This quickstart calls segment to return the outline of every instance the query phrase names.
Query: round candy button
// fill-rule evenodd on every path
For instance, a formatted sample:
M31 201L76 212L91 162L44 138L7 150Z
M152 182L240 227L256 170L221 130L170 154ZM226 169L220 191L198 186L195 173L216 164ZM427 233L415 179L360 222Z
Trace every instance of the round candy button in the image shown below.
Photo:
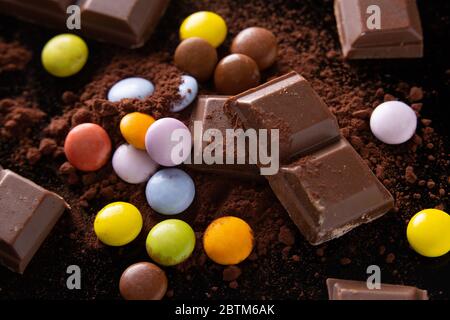
M44 67L49 73L57 77L69 77L79 72L83 68L87 61L88 57L88 48L84 40L78 36L71 34L61 34L50 39L44 47L41 54L41 60Z
M65 140L64 148L65 154L69 162L76 168L82 171L96 171L106 164L109 158L111 150L111 141L106 131L99 125L91 123L84 123L73 128L68 134Z
M179 120L172 118L163 118L156 121L151 125L146 134L145 141L146 149L151 158L161 165L170 167L175 166L180 164L189 157L191 150L192 142L191 134L188 128Z
M197 96L198 90L198 85L196 79L190 76L184 75L182 77L182 82L179 87L179 95L181 99L173 104L171 108L171 112L177 112L181 111L191 104Z
M112 159L112 165L115 172L121 179L129 183L136 184L146 182L150 177L158 169L158 164L151 159L146 151L139 150L128 144L123 144L116 149Z
M208 226L203 237L203 243L204 249L209 258L218 264L227 265L232 265L240 263L249 256L253 248L254 241L252 229L250 227L245 221L239 218L230 216L226 216L215 220Z
M376 107L371 116L370 121L370 127L372 132L378 139L387 144L400 144L409 140L415 133L417 125L417 116L411 107L402 102L396 101L388 101L390 102L385 102Z
M450 251L450 215L449 215L443 211L436 209L425 209L414 215L408 224L407 229L407 239L413 249L420 254L427 257L438 257L444 255Z
M240 32L233 40L230 51L233 53L240 53L249 56L257 63L260 70L268 68L275 62L277 55L277 41L273 33L265 28L255 27L250 27Z
M131 77L120 81L115 84L111 88L108 93L108 100L112 102L117 102L125 98L130 99L144 99L149 96L153 94L154 90L154 85L149 81L145 79L136 77Z
M212 46L216 48L222 44L226 37L227 33L227 27L225 22L223 18L216 14L212 12L205 11L202 11L189 15L183 22L180 28L180 37L182 40L193 37L198 37L203 39L209 42Z
M143 222L141 214L137 208L130 203L122 202L115 202L106 206L98 212L94 222L94 230L100 241L107 245L114 246L122 246L127 244L134 240L139 234L142 228Z
M146 195L148 203L152 209L159 213L167 215L173 215L181 213L189 207L193 201L195 196L195 186L191 177L182 170L174 168L160 170L152 176L148 182L146 189Z
M142 113L138 112L134 112L124 116L121 120L120 125L120 130L125 140L130 144L139 149L145 150L145 136L148 129L155 121L155 119L149 115Z
M155 264L146 262L139 262L141 263L136 263L128 267L123 273L120 279L119 287L122 297L127 300L161 300L167 291L168 281L164 271Z
M186 222L176 219L169 219L159 223L152 228L148 235L146 242L146 248L149 255L154 261L161 265L168 266L172 266L180 263L186 260L192 253L194 249L196 240L194 232L190 226Z
M221 94L232 95L238 94L258 85L260 81L260 73L256 62L251 58L242 54L232 54L223 58L218 64L215 70L214 77L214 82L217 89Z
M205 81L209 79L213 73L218 60L217 52L215 48L202 38L195 37L183 40L178 46L175 52L174 59L176 66L187 73L191 75L200 81Z

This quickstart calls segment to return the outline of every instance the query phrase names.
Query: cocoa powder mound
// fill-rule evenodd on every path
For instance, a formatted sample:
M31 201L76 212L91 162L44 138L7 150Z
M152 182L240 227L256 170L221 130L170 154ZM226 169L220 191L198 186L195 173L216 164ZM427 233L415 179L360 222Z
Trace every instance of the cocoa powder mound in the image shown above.
M428 290L432 299L449 299L450 294L444 280L448 278L448 257L432 260L423 259L410 249L405 237L405 228L411 216L421 209L434 207L449 211L449 160L448 137L443 109L448 103L449 66L446 58L450 53L448 38L450 4L434 2L420 5L429 55L419 61L342 61L331 0L272 1L202 0L198 1L173 1L155 34L145 47L135 52L89 41L91 57L88 64L81 74L65 80L56 80L45 74L36 58L15 71L14 79L21 79L16 83L0 81L0 163L62 195L71 206L37 254L22 278L0 268L0 296L7 298L119 298L118 283L122 271L132 263L150 260L144 248L146 235L154 224L166 218L156 213L148 206L145 196L145 184L131 185L119 180L109 164L96 173L81 173L67 162L63 150L65 136L72 127L84 122L98 123L106 129L115 148L124 142L118 127L121 117L131 111L145 112L157 118L169 116L188 122L191 108L176 114L169 112L170 104L180 98L177 93L181 72L172 64L172 55L178 43L178 27L187 15L206 8L223 16L227 22L230 35L218 51L221 58L228 53L231 40L242 29L252 26L266 27L276 35L279 43L279 55L276 64L261 74L264 82L294 69L307 79L337 117L342 132L396 199L396 209L379 220L360 227L340 238L318 247L311 246L303 238L267 184L195 172L183 167L194 179L196 190L194 204L177 217L190 223L196 233L197 243L192 257L180 265L165 269L169 279L168 299L234 299L327 299L325 278L333 277L365 281L367 265L380 265L384 282L412 285ZM247 221L254 231L255 247L249 258L237 267L224 268L208 259L202 247L203 232L211 221L224 215L235 215ZM144 217L144 228L137 240L122 248L106 247L98 241L93 231L93 222L96 212L111 201L128 201L137 206ZM370 114L380 102L399 99L412 105L420 120L416 136L401 146L388 146L375 139L369 129ZM5 48L9 61L21 60L18 48L31 48L32 57L39 56L42 46L52 33L11 19L0 28L19 42L12 46L0 40L0 48ZM129 100L113 103L106 101L107 90L116 82L128 76L141 76L155 83L155 94L144 100ZM66 268L72 264L80 265L83 273L83 290L65 290ZM202 94L215 93L212 83L206 83L200 89ZM442 19L436 19L437 11Z
M19 44L20 43L14 42L10 43L0 42L0 75L4 72L20 71L24 69L31 59L32 55L31 52Z

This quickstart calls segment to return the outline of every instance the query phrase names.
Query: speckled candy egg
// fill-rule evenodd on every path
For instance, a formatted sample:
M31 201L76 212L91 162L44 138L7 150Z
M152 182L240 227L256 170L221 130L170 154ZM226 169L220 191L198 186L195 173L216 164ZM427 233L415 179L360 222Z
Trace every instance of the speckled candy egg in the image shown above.
M195 194L195 186L191 177L182 170L174 168L164 169L159 171L150 178L146 188L146 195L148 203L152 209L159 213L167 215L173 215L181 213L189 207L193 201Z
M136 77L132 77L130 78L124 79L118 82L112 86L108 93L108 100L112 102L117 102L125 98L130 99L144 99L149 96L153 94L154 90L154 85L149 81L145 79Z
M128 144L123 144L116 149L112 159L112 165L115 172L122 180L132 184L136 184L146 182L150 177L158 168L158 164L150 158L146 151L139 150Z

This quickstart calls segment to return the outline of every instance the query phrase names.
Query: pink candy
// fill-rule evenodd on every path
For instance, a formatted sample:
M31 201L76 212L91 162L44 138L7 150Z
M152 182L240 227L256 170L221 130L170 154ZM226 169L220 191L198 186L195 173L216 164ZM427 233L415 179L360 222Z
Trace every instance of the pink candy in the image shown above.
M145 141L146 149L151 158L159 164L168 167L175 166L180 164L189 157L192 145L192 139L189 129L179 120L172 118L162 118L153 123L148 130L146 134Z

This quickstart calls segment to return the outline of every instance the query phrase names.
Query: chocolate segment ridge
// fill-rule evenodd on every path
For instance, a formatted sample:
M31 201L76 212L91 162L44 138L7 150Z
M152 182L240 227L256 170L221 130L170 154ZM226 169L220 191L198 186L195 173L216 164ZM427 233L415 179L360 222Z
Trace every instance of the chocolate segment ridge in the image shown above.
M135 48L144 45L152 33L169 4L171 0L48 0L0 0L0 11L26 21L70 32L78 32L78 30L67 30L66 21L69 16L66 11L68 6L73 5L79 5L81 14L81 29L79 32L95 39L126 47Z
M31 181L9 170L0 170L0 262L14 272L23 273L32 258L40 246L52 229L64 211L68 206L61 197L37 185Z
M423 56L423 35L420 18L416 2L415 0L335 0L334 7L338 31L344 58L351 59L361 59L402 58L418 58ZM374 18L380 21L379 27L373 23L378 22Z
M201 95L198 99L191 116L190 128L193 138L202 148L195 148L191 154L192 158L191 164L187 164L188 167L195 170L225 175L230 175L234 177L248 179L259 179L263 180L256 165L248 163L248 160L243 164L238 164L236 155L234 158L234 164L225 164L226 159L225 148L226 144L233 144L235 152L237 149L236 139L226 141L226 129L235 129L232 120L224 112L224 105L229 97L217 95ZM222 147L223 149L223 158L224 164L206 164L203 160L202 155L205 148L209 145L210 141L202 141L203 132L210 129L215 129L219 130L224 139ZM201 159L203 163L199 164L193 163L195 158ZM196 122L200 130L194 133L194 123ZM248 154L248 146L246 143L245 148L246 154Z
M304 78L295 72L291 72L231 98L227 101L226 106L236 113L245 128L262 129L279 129L280 141L280 160L286 163L296 155L305 154L310 151L321 147L339 138L340 133L337 121L323 101Z
M412 286L385 284L380 284L380 289L369 289L366 282L355 281L351 280L345 280L329 278L326 282L328 290L329 300L428 300L428 294L426 290L422 290Z
M380 217L393 208L393 199L391 195L379 181L353 148L345 139L341 139L319 150L288 165L281 167L278 174L266 177L276 195L306 239L314 246L341 236L356 227Z

